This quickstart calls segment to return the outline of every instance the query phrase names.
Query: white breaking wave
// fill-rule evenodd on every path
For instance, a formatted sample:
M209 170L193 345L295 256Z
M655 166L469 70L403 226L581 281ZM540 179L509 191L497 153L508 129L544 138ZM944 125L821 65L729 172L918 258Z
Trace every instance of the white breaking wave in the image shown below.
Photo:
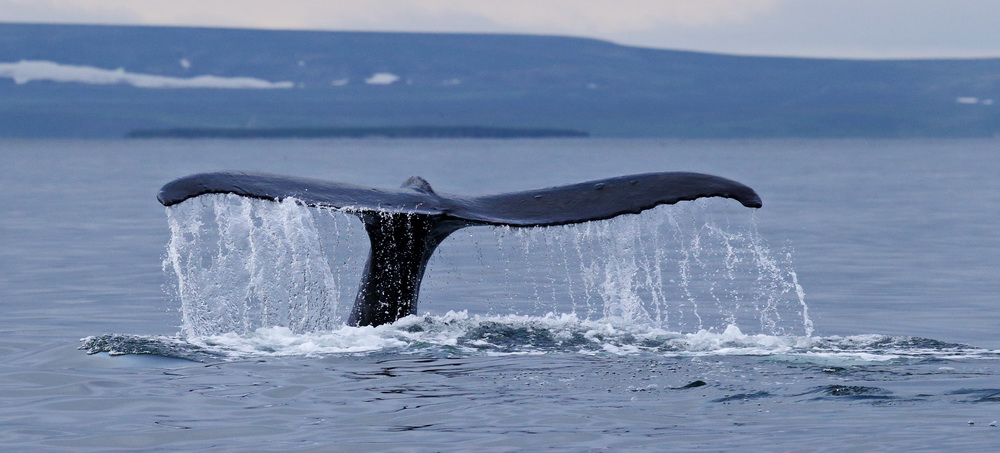
M22 60L16 63L0 63L0 77L13 79L17 84L24 84L34 81L49 81L63 83L80 83L102 85L124 84L142 88L207 88L230 89L284 89L293 88L295 84L289 81L274 82L250 77L224 77L205 75L188 78L183 78L127 72L122 68L111 70L89 66L67 65L49 61L29 60Z

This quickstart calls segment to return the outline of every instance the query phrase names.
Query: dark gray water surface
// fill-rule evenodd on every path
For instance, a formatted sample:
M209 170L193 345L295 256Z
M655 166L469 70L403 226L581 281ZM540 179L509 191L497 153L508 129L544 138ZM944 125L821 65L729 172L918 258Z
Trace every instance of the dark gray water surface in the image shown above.
M4 141L0 143L0 441L6 451L185 449L347 451L671 450L750 451L988 450L1000 443L1000 377L997 296L1000 291L1000 142L995 140L817 141L510 140ZM738 330L710 317L712 308L726 312L736 299L701 302L697 312L683 296L660 307L671 321L651 326L628 319L611 320L589 308L572 265L547 274L547 261L573 264L575 252L533 258L556 242L575 244L574 233L474 232L443 245L428 274L419 317L379 329L282 330L280 325L245 333L191 338L164 262L171 233L155 194L163 183L185 174L224 169L264 171L394 188L411 175L424 176L438 192L476 194L542 187L632 173L679 170L717 174L746 183L760 192L765 207L754 213L715 200L650 215L752 225L785 275L796 274L815 330L807 336L797 296L788 293L774 330L761 323L740 321ZM725 271L700 273L685 289L708 287ZM352 276L341 275L342 297L352 298ZM605 279L593 289L617 283L617 275L601 267ZM345 257L344 261L363 259L363 246ZM645 228L626 222L609 228Z

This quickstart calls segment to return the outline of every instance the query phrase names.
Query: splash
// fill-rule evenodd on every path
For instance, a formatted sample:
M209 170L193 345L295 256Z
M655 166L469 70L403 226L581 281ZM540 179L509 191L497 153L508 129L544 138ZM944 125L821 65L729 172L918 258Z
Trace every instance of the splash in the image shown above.
M721 200L697 200L604 221L549 228L471 227L447 239L429 264L421 294L421 312L467 310L475 316L515 316L540 317L547 313L560 313L624 330L648 329L673 332L705 332L722 335L736 328L751 334L812 336L813 325L788 252L780 260L766 245L757 230L755 218ZM291 199L276 203L229 195L204 195L167 209L171 235L164 267L173 280L182 315L182 335L195 340L230 335L247 338L274 329L297 336L343 331L369 247L361 223L349 212L305 207Z
M130 354L149 354L199 361L212 361L262 357L307 357L333 354L361 355L376 353L420 354L432 356L575 354L608 357L632 356L685 357L760 356L788 362L838 367L860 364L911 361L973 359L997 360L1000 352L920 338L871 335L836 337L748 334L732 324L720 332L699 331L691 333L672 332L646 325L617 326L603 320L587 320L570 313L535 315L470 315L467 311L449 312L439 315L407 316L392 324L362 327L338 326L332 329L298 334L283 326L262 327L245 334L231 332L192 338L108 335L83 338L81 348L89 353Z
M604 221L555 227L535 228L498 227L474 237L449 238L438 252L440 259L430 263L424 301L464 297L448 288L456 285L433 274L443 268L461 268L463 261L456 250L474 250L479 263L463 269L463 274L480 276L481 294L495 298L484 302L494 309L483 314L569 312L590 320L601 320L620 325L644 325L680 332L722 332L733 324L748 332L775 335L812 335L814 330L803 290L792 265L792 254L787 251L778 256L768 247L756 228L756 219L730 203L710 199L656 208L639 215L627 215Z
M350 274L358 256L364 257L368 250L351 248L364 236L359 232L352 237L351 217L302 207L294 199L277 203L260 201L232 195L207 195L170 208L167 212L171 235L164 267L176 282L176 296L181 302L182 332L191 338L228 332L245 334L263 327L283 326L297 333L331 329L344 323L346 312L342 303L356 288L357 277Z

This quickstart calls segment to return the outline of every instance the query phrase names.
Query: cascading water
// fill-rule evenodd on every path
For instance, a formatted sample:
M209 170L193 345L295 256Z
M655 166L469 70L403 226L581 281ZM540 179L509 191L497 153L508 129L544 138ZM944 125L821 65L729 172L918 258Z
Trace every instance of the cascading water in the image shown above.
M195 337L231 332L245 334L263 327L284 326L298 333L330 329L344 323L347 311L341 302L353 296L359 272L358 255L363 262L367 248L353 249L366 238L357 219L329 211L305 208L292 200L276 203L222 194L203 196L167 209L171 235L164 267L176 279L176 295L181 302L182 331L186 336Z
M603 221L547 228L471 227L447 239L430 262L421 293L421 311L469 310L492 316L518 315L539 317L549 313L569 313L582 320L679 332L723 332L735 325L748 332L772 335L812 335L812 326L802 292L787 253L780 260L764 245L751 214L722 212L729 201L697 200ZM164 266L176 281L176 295L181 305L184 336L201 337L230 333L245 335L262 328L281 327L298 334L342 328L353 301L369 244L361 224L351 213L306 207L292 200L273 202L222 194L204 196L167 208L171 237Z
M772 335L811 335L814 329L788 251L780 259L767 247L757 231L755 218L726 200L701 200L659 207L639 215L626 215L605 221L546 228L493 228L493 244L489 235L480 236L474 246L452 243L450 248L441 247L441 261L460 248L477 248L481 267L488 270L492 260L505 272L492 276L509 293L495 304L520 314L564 313L569 312L589 320L601 320L618 325L640 325L679 332L724 331L731 325L748 332ZM433 260L428 275L433 275L438 268ZM440 283L431 278L425 285L434 286ZM448 238L457 242L465 238Z

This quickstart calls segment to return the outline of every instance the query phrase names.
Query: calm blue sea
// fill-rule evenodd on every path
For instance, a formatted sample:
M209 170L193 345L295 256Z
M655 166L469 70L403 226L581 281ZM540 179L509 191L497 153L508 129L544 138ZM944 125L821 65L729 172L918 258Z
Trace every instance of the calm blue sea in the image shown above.
M0 443L5 451L165 451L214 449L220 451L941 451L988 451L1000 448L1000 273L1000 141L994 140L383 140L0 140L0 359ZM442 244L425 277L419 315L379 329L342 327L367 249L360 224L348 214L224 196L200 197L167 210L154 199L161 185L182 175L224 169L281 173L379 187L397 187L410 175L424 176L438 193L481 194L529 189L650 171L694 171L732 178L758 190L765 207L750 211L729 200L698 200L591 225L530 230L487 228L462 230Z

